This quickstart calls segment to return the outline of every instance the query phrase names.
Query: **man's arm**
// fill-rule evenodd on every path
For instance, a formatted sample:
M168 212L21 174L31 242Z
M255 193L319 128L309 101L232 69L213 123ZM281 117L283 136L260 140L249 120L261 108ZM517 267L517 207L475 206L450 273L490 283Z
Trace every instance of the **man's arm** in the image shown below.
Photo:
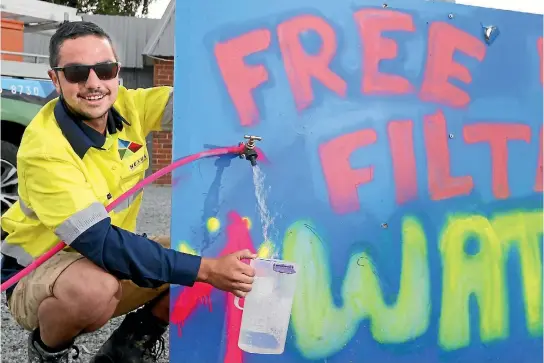
M69 161L51 157L37 156L21 160L21 196L26 206L45 226L51 230L62 240L91 261L119 279L129 279L143 287L157 287L165 283L170 283L191 286L198 280L205 280L210 271L206 263L201 266L202 258L162 247L159 243L112 225L106 209L96 198L91 186L76 165Z
M172 131L173 125L173 87L169 86L158 86L144 89L131 89L127 90L128 94L132 97L135 105L139 111L142 130L145 136L154 131Z

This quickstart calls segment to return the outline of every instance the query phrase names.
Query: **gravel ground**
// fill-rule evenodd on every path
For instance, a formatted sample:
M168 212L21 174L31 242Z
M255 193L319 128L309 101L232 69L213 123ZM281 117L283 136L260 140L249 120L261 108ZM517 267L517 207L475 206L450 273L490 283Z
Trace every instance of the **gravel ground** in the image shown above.
M137 232L144 232L150 235L156 234L169 235L170 229L170 210L171 202L170 198L171 192L171 187L152 186L145 188L143 204L138 222ZM27 361L27 332L20 328L12 318L5 304L5 294L2 292L1 309L1 348L0 361L3 363L23 363ZM122 321L123 317L119 317L111 320L108 324L96 332L79 337L76 343L80 348L80 363L86 363L92 358L92 354L98 350L102 344ZM168 331L164 336L166 344L166 352L161 358L160 363L165 363L169 362L168 355ZM89 353L85 352L86 349Z

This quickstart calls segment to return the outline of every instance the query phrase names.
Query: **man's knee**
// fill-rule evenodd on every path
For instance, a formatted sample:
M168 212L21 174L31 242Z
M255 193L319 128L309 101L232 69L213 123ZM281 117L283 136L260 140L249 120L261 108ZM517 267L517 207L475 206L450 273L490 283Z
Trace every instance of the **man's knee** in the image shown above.
M92 322L103 316L105 311L118 303L121 296L121 285L117 279L86 259L82 259L75 262L62 272L56 281L53 287L53 297L61 302L70 309L69 313L73 313L79 320Z

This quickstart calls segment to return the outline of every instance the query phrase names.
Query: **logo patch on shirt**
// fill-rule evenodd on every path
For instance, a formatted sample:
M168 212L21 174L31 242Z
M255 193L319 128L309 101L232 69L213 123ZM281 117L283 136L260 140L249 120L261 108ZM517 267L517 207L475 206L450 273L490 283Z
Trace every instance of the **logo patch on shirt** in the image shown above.
M139 144L134 142L133 142L121 139L118 139L118 150L121 160L122 160L136 152L143 146Z
M147 155L144 154L144 155L137 160L130 164L129 167L131 171L135 168L140 165L146 160L147 160Z

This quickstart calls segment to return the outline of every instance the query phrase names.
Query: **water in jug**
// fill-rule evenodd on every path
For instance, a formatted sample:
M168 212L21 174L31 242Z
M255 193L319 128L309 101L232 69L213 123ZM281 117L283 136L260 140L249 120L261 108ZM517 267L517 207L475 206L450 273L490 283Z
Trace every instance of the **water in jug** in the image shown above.
M284 350L290 319L293 300L296 286L297 268L295 264L290 262L272 259L262 259L258 258L251 261L250 265L255 268L255 275L252 289L245 298L243 309L239 304L239 298L234 299L235 306L243 311L238 345L240 349L250 353L269 354L281 354Z

